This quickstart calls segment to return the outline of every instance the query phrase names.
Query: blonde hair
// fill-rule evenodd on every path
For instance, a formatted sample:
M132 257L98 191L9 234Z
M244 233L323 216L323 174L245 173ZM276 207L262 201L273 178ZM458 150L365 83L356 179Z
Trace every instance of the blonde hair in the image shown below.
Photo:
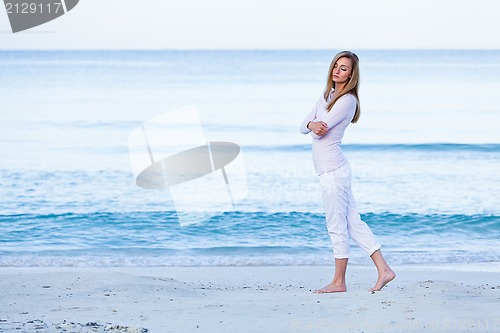
M356 110L352 120L351 121L352 123L356 123L360 116L360 106L358 94L359 76L359 59L356 54L349 51L342 51L335 55L330 65L328 73L326 87L325 86L324 97L326 102L331 91L331 90L335 88L335 84L332 80L332 74L335 65L340 58L345 57L351 60L352 67L351 70L351 75L349 80L342 91L329 103L327 107L329 112L333 106L338 99L343 96L347 94L352 94L356 99Z

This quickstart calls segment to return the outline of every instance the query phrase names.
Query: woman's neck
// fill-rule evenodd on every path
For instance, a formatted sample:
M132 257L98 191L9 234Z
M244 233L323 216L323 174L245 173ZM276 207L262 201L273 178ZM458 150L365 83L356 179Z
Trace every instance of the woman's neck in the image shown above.
M334 95L336 95L340 94L346 85L345 83L341 84L336 84L334 90Z

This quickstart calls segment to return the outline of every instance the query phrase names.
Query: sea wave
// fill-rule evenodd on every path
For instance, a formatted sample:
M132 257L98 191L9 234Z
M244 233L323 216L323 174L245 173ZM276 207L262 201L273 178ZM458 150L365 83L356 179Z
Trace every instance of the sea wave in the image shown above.
M278 265L316 265L329 264L331 260L330 244L324 224L324 215L304 212L267 213L263 212L231 212L214 217L202 224L180 227L173 211L162 212L158 211L125 213L99 212L84 214L21 214L0 216L0 266L192 266L213 265L217 266ZM492 215L399 214L389 213L378 214L371 213L362 215L384 247L384 252L390 261L397 264L439 264L500 263L500 216ZM353 263L370 264L366 255L353 246Z
M395 143L397 144L343 144L342 149L347 152L352 151L380 151L403 152L421 151L454 152L468 151L469 152L480 152L496 154L500 154L500 144L493 143L491 144L469 144L447 143L433 143L411 144ZM247 145L242 148L248 151L283 151L292 152L311 151L311 144L298 144L296 145Z

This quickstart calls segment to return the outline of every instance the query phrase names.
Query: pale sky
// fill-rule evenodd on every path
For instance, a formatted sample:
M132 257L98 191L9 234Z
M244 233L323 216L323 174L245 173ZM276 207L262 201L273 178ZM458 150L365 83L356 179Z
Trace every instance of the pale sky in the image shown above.
M415 1L391 0L346 0L342 1L324 0L246 0L156 0L144 1L122 0L80 0L79 4L65 15L48 23L23 32L12 34L5 10L0 10L0 49L421 49L500 49L500 23L494 0L459 1L445 0L423 0Z

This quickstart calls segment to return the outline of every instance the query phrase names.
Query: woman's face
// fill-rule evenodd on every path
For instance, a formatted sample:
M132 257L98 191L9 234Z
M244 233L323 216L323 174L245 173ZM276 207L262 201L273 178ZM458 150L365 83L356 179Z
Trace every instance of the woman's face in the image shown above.
M340 57L334 65L334 67L332 73L332 81L339 84L345 83L349 81L352 71L352 63L350 59L346 57Z

